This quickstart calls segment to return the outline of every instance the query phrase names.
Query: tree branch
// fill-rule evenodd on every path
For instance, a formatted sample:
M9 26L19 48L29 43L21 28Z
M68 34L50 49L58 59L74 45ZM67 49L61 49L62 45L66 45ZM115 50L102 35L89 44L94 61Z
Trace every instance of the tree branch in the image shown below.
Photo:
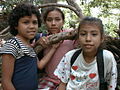
M78 14L80 18L83 18L84 17L81 9L78 5L77 2L76 4L74 0L66 0L69 5L76 8L76 9L79 14Z
M57 43L61 41L62 40L74 40L77 36L78 30L76 29L77 30L73 30L70 32L64 32L58 33L53 35L48 38L48 45ZM39 43L34 49L37 54L43 49L44 49L40 43L39 44L40 41L38 39L38 43Z
M77 16L81 18L84 16L81 15L80 17L80 12L78 12L76 8L69 5L66 5L54 3L46 3L48 4L39 5L38 8L43 8L51 6L56 6L61 7L68 8L76 13Z

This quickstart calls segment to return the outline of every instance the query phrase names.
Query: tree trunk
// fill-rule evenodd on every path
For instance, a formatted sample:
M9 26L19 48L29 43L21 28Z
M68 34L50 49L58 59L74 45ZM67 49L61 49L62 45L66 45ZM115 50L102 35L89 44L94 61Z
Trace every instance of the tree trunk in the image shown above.
M77 36L78 30L73 30L70 32L64 32L58 33L53 35L48 38L48 45L57 43L61 41L62 40L73 40L77 38ZM44 49L40 43L40 42L38 39L36 47L34 49L37 54L43 49Z

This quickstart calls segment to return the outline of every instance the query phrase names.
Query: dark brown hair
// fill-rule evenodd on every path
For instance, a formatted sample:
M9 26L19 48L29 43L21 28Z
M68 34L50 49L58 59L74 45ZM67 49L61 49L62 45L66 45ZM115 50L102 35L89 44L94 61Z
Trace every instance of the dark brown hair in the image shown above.
M62 10L56 7L50 7L48 8L47 8L43 16L44 22L46 22L46 19L48 15L51 11L56 11L60 12L63 20L64 22L65 17L63 12L61 11Z
M94 25L98 26L100 30L101 36L104 35L103 23L102 22L100 19L93 17L92 17L88 16L90 17L85 17L81 20L79 25L78 28L78 34L80 31L81 26L87 24Z
M19 25L18 24L19 19L25 16L32 16L30 15L35 14L38 20L38 27L42 26L41 25L41 18L40 20L41 16L40 13L37 7L29 3L22 3L18 5L11 11L11 12L9 16L9 18L8 22L10 26L10 33L15 36L18 34L18 30L17 30L14 28Z

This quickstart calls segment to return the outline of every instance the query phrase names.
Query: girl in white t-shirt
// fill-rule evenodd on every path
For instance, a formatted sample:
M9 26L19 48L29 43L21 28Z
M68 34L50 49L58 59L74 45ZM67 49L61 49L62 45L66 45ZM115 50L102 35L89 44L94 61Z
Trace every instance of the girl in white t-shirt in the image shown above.
M99 90L99 86L100 84L98 71L96 57L98 50L103 42L104 40L104 33L102 21L100 19L92 17L85 17L80 23L78 29L78 35L79 43L82 49L81 53L79 55L71 67L71 58L73 54L77 51L77 49L69 51L69 52L65 54L65 55L62 59L54 73L61 81L60 86L59 84L58 90ZM117 79L117 73L116 62L113 55L110 51L106 50L103 50L104 69L104 77L108 85L107 86L108 90L115 90Z

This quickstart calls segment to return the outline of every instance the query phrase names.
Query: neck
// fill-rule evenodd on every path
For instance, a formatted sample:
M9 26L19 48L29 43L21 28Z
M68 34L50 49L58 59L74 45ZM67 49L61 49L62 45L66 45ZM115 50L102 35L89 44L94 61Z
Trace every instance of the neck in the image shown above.
M20 36L15 36L18 38L22 41L22 43L28 46L32 46L30 44L30 40L28 40Z
M96 54L97 53L84 53L83 51L83 56L86 62L89 63L93 62L95 58Z

